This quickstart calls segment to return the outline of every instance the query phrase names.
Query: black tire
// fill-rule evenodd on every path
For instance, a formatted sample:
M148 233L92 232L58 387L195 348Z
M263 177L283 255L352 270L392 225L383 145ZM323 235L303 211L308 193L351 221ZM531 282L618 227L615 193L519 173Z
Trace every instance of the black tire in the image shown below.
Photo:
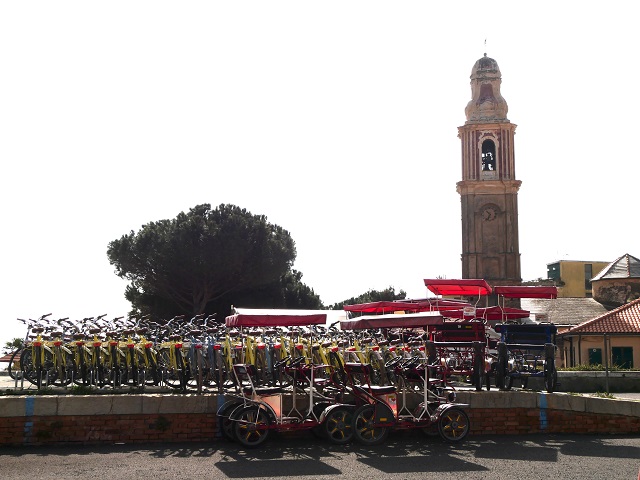
M75 351L71 354L74 355L73 380L73 383L77 385L89 385L89 378L88 371L84 349L84 347L80 345L75 345L74 347Z
M369 363L371 367L371 380L372 384L381 386L387 384L386 373L384 363L376 355L372 353L369 358Z
M491 389L491 375L488 371L485 376L485 383L486 391L490 391Z
M397 385L398 381L397 374L396 376L395 370L394 359L397 358L388 351L384 353L385 370L389 385Z
M505 381L505 385L504 389L507 390L511 390L513 386L514 378L513 376L509 375L507 375Z
M441 436L446 442L453 443L459 442L465 438L469 431L470 427L469 417L462 409L455 407L451 407L442 414L438 421L438 430Z
M544 368L544 378L545 388L548 393L553 393L557 385L557 371L555 367L555 362L553 358L549 358L545 363Z
M255 365L257 373L258 378L261 385L267 385L270 380L270 374L267 367L266 352L263 350L256 349Z
M54 367L56 371L56 377L53 385L60 386L68 386L71 382L71 373L73 370L73 360L70 355L65 352L65 351L61 349L56 352L56 361Z
M229 418L235 409L241 407L242 403L230 403L227 405L222 407L218 412L217 417L217 421L220 428L221 433L224 438L231 441L235 441L236 439L234 435L234 422Z
M331 443L339 445L349 443L354 438L353 417L353 410L346 407L337 407L328 413L323 423L323 432Z
M167 349L163 349L158 352L157 357L162 379L167 386L176 390L181 388L180 377L177 368L172 365L170 358L170 353Z
M476 391L481 391L485 377L485 373L484 351L480 342L474 342L473 372L473 376L474 384Z
M244 446L248 448L255 448L265 442L269 436L270 432L269 426L270 422L268 414L264 410L254 406L249 406L243 408L233 416L233 432L236 440Z
M18 371L21 371L20 366L20 360L23 350L24 349L19 349L14 351L10 358L10 361L7 369L9 375L12 380L16 379L18 375ZM18 366L18 369L14 368Z
M495 375L495 381L496 387L500 390L505 389L506 371L506 365L503 358L499 358L496 366Z
M508 365L508 351L506 345L500 341L497 346L497 350L498 354L497 363L495 370L495 380L496 388L502 390L506 388L506 378L508 371L507 367Z
M329 352L329 360L331 365L334 369L334 377L337 382L341 385L346 385L346 373L344 369L343 363L340 358L338 352L333 352Z
M475 358L474 364L473 383L476 391L480 391L482 390L484 375L483 371L482 364L483 363L481 358Z
M145 366L145 374L144 381L145 385L150 386L157 386L160 382L160 371L158 367L158 357L157 353L151 352L150 349L144 348L144 357L139 357L140 364Z
M38 386L38 376L35 367L33 363L33 353L31 347L26 347L28 348L23 349L20 358L20 368L23 373L23 378L32 384Z
M356 410L353 415L353 426L354 436L358 442L367 445L375 445L383 443L387 437L389 432L389 427L375 427L375 409L373 405L363 405Z

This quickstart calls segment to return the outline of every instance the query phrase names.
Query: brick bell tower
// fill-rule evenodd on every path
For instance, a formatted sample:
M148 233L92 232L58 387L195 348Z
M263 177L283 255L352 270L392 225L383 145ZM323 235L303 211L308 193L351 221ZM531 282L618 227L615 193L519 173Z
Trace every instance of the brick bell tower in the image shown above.
M466 123L458 129L458 136L461 140L462 154L462 180L457 183L457 191L461 197L462 229L462 278L483 278L491 285L518 285L522 282L521 273L518 232L518 215L517 196L521 181L515 179L514 137L516 126L507 119L508 105L500 93L501 75L497 62L485 55L474 64L470 78L472 97L465 109Z

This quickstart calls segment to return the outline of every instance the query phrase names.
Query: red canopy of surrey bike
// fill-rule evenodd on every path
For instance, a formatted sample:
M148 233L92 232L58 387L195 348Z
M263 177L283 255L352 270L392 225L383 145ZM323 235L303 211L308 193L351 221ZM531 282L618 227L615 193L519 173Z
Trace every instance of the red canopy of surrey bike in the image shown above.
M344 320L340 321L340 327L344 330L369 329L386 328L420 328L432 325L436 325L444 323L442 315L437 312L421 312L423 313L405 314L392 314L363 316L348 320Z
M386 301L370 302L361 304L345 305L343 309L350 312L369 313L388 313L400 311L419 312L435 311L456 310L471 305L466 302L436 298L429 299L400 301Z
M544 298L553 299L557 298L557 287L553 286L496 286L493 292L506 298Z
M281 326L283 327L296 326L325 325L327 320L327 314L323 313L289 313L284 310L262 310L242 309L238 313L226 317L225 321L226 327L272 327Z
M481 318L487 320L511 320L515 319L526 318L530 316L530 311L508 307L490 306L492 307L476 308L473 318ZM455 311L446 311L445 316L452 318L465 318L463 310L459 310ZM468 314L466 317L471 318Z
M425 279L424 282L428 289L435 294L446 296L450 295L457 296L465 296L488 295L492 292L491 286L484 279Z

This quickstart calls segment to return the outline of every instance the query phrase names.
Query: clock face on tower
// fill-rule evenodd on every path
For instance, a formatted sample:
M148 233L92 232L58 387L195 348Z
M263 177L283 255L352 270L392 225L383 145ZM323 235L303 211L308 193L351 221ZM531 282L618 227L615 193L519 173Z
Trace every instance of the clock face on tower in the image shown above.
M492 221L496 219L497 213L494 207L485 207L482 212L482 219L485 221Z

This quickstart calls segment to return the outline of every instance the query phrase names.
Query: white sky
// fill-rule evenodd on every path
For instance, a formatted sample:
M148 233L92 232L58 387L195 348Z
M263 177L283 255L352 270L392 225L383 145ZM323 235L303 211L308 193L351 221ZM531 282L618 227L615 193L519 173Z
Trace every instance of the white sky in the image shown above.
M0 342L25 334L16 318L34 318L51 311L54 317L123 316L130 307L123 297L125 282L116 276L106 257L107 243L149 222L172 217L201 203L238 205L288 230L298 246L295 267L326 304L390 285L414 298L426 295L423 278L461 277L460 199L454 186L461 176L460 142L456 129L465 122L464 109L471 96L469 77L474 62L486 51L502 68L502 89L516 133L516 175L523 183L518 197L522 279L546 277L546 264L561 259L611 261L625 253L640 256L636 212L639 169L637 143L639 30L633 2L536 2L533 9L519 2L331 1L174 2L0 2L0 113L2 298L0 304Z

